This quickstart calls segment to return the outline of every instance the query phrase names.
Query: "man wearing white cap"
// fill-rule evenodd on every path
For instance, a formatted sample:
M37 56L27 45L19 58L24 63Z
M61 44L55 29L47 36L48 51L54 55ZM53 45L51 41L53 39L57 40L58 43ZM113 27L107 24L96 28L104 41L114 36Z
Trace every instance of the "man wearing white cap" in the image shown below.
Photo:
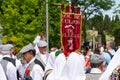
M17 71L17 76L18 80L19 78L23 79L24 75L23 73L24 69L22 65L20 59L19 61L15 55L14 56L15 51L14 50L14 46L11 44L5 44L10 47L10 57L14 59L15 59L15 64Z
M12 41L8 41L7 44L8 45L10 46L11 50L10 56L14 59L17 59L16 55L15 57L15 52L14 48L13 43Z
M98 80L102 73L104 69L104 63L105 59L103 55L94 54L90 56L92 57L90 59L91 67L90 74L89 72L86 76L86 80Z
M44 67L40 61L36 59L35 58L36 53L35 52L35 51L34 47L31 43L23 47L20 51L21 54L22 52L23 58L27 63L24 76L24 80L42 80L44 75Z
M36 58L41 61L44 66L46 65L47 61L47 43L44 41L40 40L38 44L37 42L37 45L39 49L39 53L36 53Z
M3 67L5 73L7 78L7 80L17 80L17 73L16 75L17 71L17 70L13 62L16 61L14 59L10 58L10 46L6 45L2 45L0 48L0 54L4 55L3 56L3 57L0 62Z

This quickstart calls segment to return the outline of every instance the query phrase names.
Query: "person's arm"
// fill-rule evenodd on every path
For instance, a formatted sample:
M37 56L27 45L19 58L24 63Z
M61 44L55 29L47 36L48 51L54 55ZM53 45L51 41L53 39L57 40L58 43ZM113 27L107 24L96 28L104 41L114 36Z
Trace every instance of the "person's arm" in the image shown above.
M24 77L25 70L20 61L21 60L17 60L16 58L16 67L19 73L21 79L25 78Z

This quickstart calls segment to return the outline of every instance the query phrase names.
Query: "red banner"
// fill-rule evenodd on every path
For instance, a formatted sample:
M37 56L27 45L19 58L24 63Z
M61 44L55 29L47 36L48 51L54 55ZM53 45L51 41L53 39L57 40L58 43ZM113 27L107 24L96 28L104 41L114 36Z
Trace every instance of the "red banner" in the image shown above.
M61 36L62 46L66 57L67 55L68 57L68 53L72 52L80 48L81 44L81 31L82 27L81 29L82 18L81 14L70 13L66 13L62 12L61 19Z

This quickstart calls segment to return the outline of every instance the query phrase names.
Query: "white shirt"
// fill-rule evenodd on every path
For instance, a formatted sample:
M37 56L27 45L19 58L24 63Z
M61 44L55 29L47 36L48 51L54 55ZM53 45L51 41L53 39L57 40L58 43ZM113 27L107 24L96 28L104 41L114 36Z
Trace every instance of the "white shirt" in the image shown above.
M54 68L55 58L55 52L51 52L49 55L48 60L46 65L45 70L46 71L50 69L53 69Z
M82 54L80 54L80 58L83 65L85 64L85 62L84 55Z
M47 62L47 56L48 55L39 53L35 55L38 56L36 57L39 61L38 57L41 58L44 63L46 64Z
M0 53L0 62L3 57L2 53L1 55Z
M103 72L99 69L97 68L92 68L90 72L91 73L101 73Z
M16 67L10 62L8 62L7 66L7 70L6 74L8 78L8 80L17 80L17 76L16 71L17 73Z
M59 55L58 55L55 61L54 67L52 73L49 74L46 80L55 80L59 79L60 76L62 72L64 66L66 62L66 59L64 54L62 53Z
M17 80L17 73L16 75L17 70L15 66L10 62L8 62L7 67L6 75L7 75L8 80ZM11 57L9 55L5 55L2 57Z
M24 78L24 74L25 70L20 61L21 60L16 59L16 68L18 71L22 79Z
M82 63L82 59L78 56L80 55L74 52L72 52L69 56L65 64L62 72L61 75L58 80L85 80L86 76L85 77L84 65Z
M7 80L6 77L6 76L3 69L1 63L0 66L0 80Z
M16 69L17 69L22 79L24 78L24 72L25 70L22 65L20 61L21 60L16 59L12 57L12 58L16 60L15 63L16 61L15 66L16 64ZM5 57L11 57L8 55L6 56L2 56Z
M32 80L42 80L44 75L44 72L40 65L36 64L32 67L34 68L30 71L30 75L32 78ZM35 59L34 57L27 65L27 68Z
M16 58L18 57L12 54L12 58L14 59L18 59Z

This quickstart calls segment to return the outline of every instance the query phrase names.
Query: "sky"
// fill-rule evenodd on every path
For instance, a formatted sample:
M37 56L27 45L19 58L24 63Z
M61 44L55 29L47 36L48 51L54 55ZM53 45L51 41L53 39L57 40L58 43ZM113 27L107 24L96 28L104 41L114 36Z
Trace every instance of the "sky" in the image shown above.
M103 11L104 15L107 14L112 18L112 17L114 14L113 15L114 10L117 6L119 3L120 5L120 0L115 0L116 2L116 4L112 9L107 11Z

